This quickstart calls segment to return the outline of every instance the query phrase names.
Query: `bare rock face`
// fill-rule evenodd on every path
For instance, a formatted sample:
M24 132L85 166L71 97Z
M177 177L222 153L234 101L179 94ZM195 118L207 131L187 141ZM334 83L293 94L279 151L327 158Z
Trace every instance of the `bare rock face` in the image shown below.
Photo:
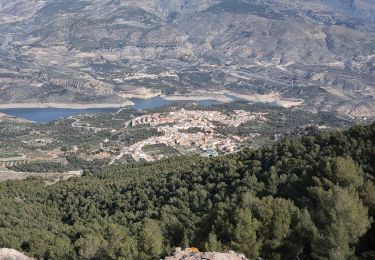
M20 252L16 250L12 249L5 248L1 248L0 251L0 260L33 260L33 258L28 257Z
M181 248L176 248L174 255L169 257L166 257L165 260L249 260L243 254L239 254L233 251L230 251L226 253L214 252L199 252L193 248L188 248L184 250L181 250Z

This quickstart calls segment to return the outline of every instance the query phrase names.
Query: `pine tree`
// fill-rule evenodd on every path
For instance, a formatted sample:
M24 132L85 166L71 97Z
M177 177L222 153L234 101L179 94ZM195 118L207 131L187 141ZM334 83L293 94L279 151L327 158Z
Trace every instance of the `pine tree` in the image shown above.
M141 259L155 259L160 257L164 249L164 245L163 236L159 225L157 221L150 219L145 219L142 223L139 231L138 238L138 242L139 254Z
M233 233L233 239L231 245L233 249L243 253L249 258L254 259L259 256L260 243L257 239L256 233L259 228L260 223L252 216L252 211L248 208L242 208L238 209L235 215L236 224Z

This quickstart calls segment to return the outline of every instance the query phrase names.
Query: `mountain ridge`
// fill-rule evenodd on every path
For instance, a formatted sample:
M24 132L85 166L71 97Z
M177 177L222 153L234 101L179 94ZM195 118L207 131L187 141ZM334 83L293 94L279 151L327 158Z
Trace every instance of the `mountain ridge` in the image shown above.
M301 109L312 111L334 111L358 117L371 117L375 115L375 50L374 1L300 1L288 0L278 1L268 0L248 1L244 0L166 1L61 1L54 0L29 2L22 0L9 2L2 0L0 4L1 19L0 24L0 62L1 68L0 101L5 102L57 102L63 98L72 102L122 103L125 96L133 93L134 89L144 87L151 92L168 94L184 94L204 90L215 92L227 91L245 95L277 93L285 98L304 99Z

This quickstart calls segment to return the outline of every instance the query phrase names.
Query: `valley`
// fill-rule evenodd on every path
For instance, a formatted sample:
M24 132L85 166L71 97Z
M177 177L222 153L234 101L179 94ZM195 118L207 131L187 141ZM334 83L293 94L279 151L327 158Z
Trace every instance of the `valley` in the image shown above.
M0 258L89 260L94 259L114 260L259 259L269 260L375 259L375 0L10 0L0 0Z
M258 148L286 138L308 133L317 133L321 129L332 130L344 128L354 123L353 118L327 113L307 113L299 109L287 108L259 103L250 103L244 100L229 103L213 104L205 106L200 103L185 102L166 104L156 108L143 110L126 107L109 111L75 111L82 113L63 118L55 117L52 121L41 123L35 123L14 117L3 115L0 121L0 164L4 171L8 169L19 172L60 173L72 171L97 171L108 165L139 162L147 162L179 156L190 155L199 155L205 157L216 156L233 153L241 150L245 147ZM37 114L38 118L46 119L42 109ZM46 109L47 114L51 113Z

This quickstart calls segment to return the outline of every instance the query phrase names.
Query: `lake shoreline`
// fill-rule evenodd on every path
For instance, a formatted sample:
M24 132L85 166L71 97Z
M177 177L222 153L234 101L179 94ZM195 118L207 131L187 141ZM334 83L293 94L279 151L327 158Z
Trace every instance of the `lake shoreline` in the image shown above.
M208 101L210 100L219 102L224 103L232 102L234 100L222 94L214 94L212 95L169 95L159 96L162 98L169 101L193 101L191 102L198 101Z
M143 100L148 103L150 100L160 98L168 102L188 101L192 102L215 101L222 103L229 103L238 100L245 100L249 102L255 102L276 104L285 108L290 108L298 106L305 102L303 99L297 99L283 98L279 93L257 94L243 94L227 91L223 91L221 92L215 92L211 93L203 92L199 92L199 95L193 94L158 95L150 95L142 98L133 96L132 98L127 99L120 103L59 103L55 102L41 103L14 103L0 104L0 109L9 109L46 108L69 109L95 109L132 107L136 107L136 100Z
M133 106L134 104L135 103L129 100L121 103L93 103L89 104L79 103L16 103L0 104L0 109L24 109L31 108L29 109L36 108L48 108L69 109L90 109L111 108L119 108L127 106Z
M121 103L98 103L96 104L72 103L16 103L0 104L0 113L2 113L12 117L20 118L37 123L47 123L47 122L81 114L94 113L110 113L114 112L118 113L124 108L139 110L150 110L166 106L174 103L177 101L168 100L160 96L147 99L141 99L133 98L129 100L125 100ZM203 100L199 101L193 101L204 106L208 106L216 104L213 100Z

